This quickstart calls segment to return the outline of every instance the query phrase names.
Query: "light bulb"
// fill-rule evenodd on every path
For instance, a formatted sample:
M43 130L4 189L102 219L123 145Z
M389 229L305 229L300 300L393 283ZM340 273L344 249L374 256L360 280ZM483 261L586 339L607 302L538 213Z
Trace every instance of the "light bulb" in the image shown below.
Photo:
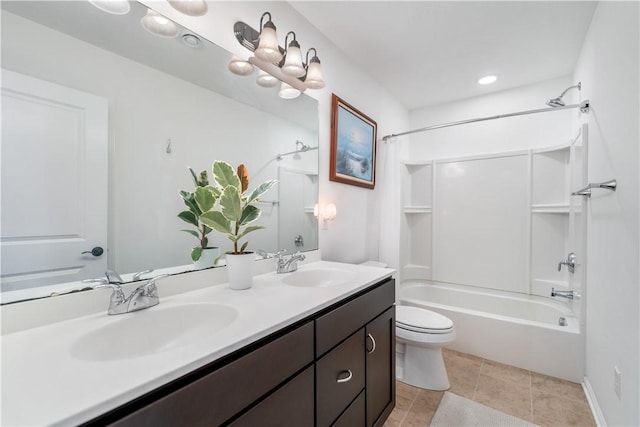
M175 9L179 11L184 14L191 16L202 16L207 12L208 8L207 4L205 0L168 0L168 3Z
M141 24L146 30L155 35L166 38L172 38L177 36L180 30L177 24L163 16L148 8L146 15L141 20Z
M273 76L262 70L260 70L256 79L256 83L260 86L265 87L273 87L277 85L279 81L278 79Z
M252 74L254 69L253 65L247 61L240 58L236 56L233 56L232 59L228 65L229 70L234 74L244 76Z
M321 65L319 59L315 55L309 63L307 70L306 77L304 82L307 87L311 89L322 89L325 85L321 70Z
M276 26L269 20L263 27L260 34L259 45L255 52L255 56L262 60L274 63L281 61L282 57L278 43L276 33Z
M299 43L295 39L292 40L287 49L285 58L285 62L282 67L282 73L295 77L301 77L305 74L305 70L302 64L302 60Z
M281 87L279 93L279 97L283 99L293 99L298 97L301 93L299 90L294 88L288 84L284 82L282 82Z

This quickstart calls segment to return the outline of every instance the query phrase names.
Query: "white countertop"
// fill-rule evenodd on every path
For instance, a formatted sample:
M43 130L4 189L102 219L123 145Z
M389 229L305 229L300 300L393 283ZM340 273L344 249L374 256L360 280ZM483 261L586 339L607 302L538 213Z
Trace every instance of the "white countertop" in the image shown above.
M324 287L302 287L283 284L281 279L286 276L269 273L255 276L252 289L235 291L228 288L227 284L220 284L163 298L159 281L160 305L143 311L108 317L105 311L4 335L1 342L2 368L1 424L6 426L29 425L75 425L92 419L162 385L308 316L393 274L391 269L321 261L300 265L299 271L320 268L336 268L349 270L354 273L352 280L343 284ZM219 331L201 336L186 345L175 346L150 355L115 360L99 361L81 360L72 354L71 349L78 340L99 328L118 322L126 322L128 317L159 308L200 303L224 304L235 309L238 315L233 322ZM125 345L121 342L111 342L112 346ZM184 280L189 281L188 275L184 275Z

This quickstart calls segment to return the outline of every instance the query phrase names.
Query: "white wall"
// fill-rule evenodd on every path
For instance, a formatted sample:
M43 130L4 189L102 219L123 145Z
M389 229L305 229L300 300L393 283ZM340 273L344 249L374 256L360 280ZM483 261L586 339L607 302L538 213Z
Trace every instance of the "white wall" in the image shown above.
M592 388L607 425L640 425L640 341L639 243L639 181L638 166L640 134L639 127L639 59L639 2L600 2L596 10L575 71L575 79L583 82L583 96L591 100L591 112L581 118L589 124L588 178L591 183L617 178L619 187L615 193L595 190L587 205L587 320L586 353L586 377ZM614 392L614 366L618 367L622 375L620 400Z
M320 177L319 198L321 204L333 202L337 207L337 217L328 226L327 230L320 230L319 245L324 259L348 262L359 262L368 259L383 259L394 266L398 243L397 233L392 232L398 227L397 209L379 209L380 199L387 192L384 186L393 180L388 179L392 171L385 167L389 145L378 143L378 164L375 191L328 181L330 146L330 118L331 92L336 94L378 122L378 137L407 128L407 111L363 70L358 68L334 45L289 5L284 2L209 2L209 11L204 17L188 17L177 12L166 3L145 0L141 2L149 5L179 23L232 52L245 58L249 56L249 51L241 47L233 35L232 29L235 22L241 20L257 29L262 12L271 11L273 21L277 27L281 44L287 31L294 30L304 52L311 47L315 47L322 62L324 77L327 84L323 90L310 90L305 93L319 100ZM384 243L380 245L381 232L385 234Z
M567 143L577 132L579 128L571 126L571 117L578 115L574 109L553 112L527 115L473 123L423 132L404 137L407 141L407 157L414 159L432 159L468 156L546 147ZM410 114L411 130L433 125L528 110L546 108L545 100L558 96L566 87L575 84L569 75L531 85L422 109L412 110ZM575 90L567 93L564 99L569 103L578 98Z

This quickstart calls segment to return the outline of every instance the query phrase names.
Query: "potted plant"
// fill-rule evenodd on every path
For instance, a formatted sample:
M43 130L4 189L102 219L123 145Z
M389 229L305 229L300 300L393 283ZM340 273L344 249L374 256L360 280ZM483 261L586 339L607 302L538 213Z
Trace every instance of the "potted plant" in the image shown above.
M253 277L252 270L254 259L253 252L247 252L248 241L241 242L248 234L265 227L257 225L250 225L260 217L262 211L253 204L259 201L259 197L276 184L276 180L269 180L259 185L251 192L247 193L249 186L249 175L246 165L240 164L235 171L231 165L223 161L214 161L213 166L213 174L216 186L214 195L220 195L217 199L220 209L212 208L200 215L200 222L208 227L226 235L233 243L233 250L227 253L226 259L229 283L233 289L245 289L251 287Z
M220 196L219 188L209 185L208 177L206 169L202 171L197 176L193 169L188 167L194 182L195 188L193 192L181 191L179 193L188 209L179 213L178 217L189 224L193 225L196 229L181 230L196 237L200 244L192 249L191 255L195 268L200 269L214 266L217 258L219 258L219 247L209 246L207 235L213 230L200 221L202 214L211 210Z

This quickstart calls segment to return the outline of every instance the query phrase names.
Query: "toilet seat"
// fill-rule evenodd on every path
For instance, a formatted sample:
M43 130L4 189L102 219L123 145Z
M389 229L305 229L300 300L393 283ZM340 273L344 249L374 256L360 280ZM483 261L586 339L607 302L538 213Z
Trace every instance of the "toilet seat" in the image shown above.
M428 334L446 334L452 332L454 328L453 322L447 317L432 311L421 308L406 306L396 306L396 326L401 329L414 332Z

